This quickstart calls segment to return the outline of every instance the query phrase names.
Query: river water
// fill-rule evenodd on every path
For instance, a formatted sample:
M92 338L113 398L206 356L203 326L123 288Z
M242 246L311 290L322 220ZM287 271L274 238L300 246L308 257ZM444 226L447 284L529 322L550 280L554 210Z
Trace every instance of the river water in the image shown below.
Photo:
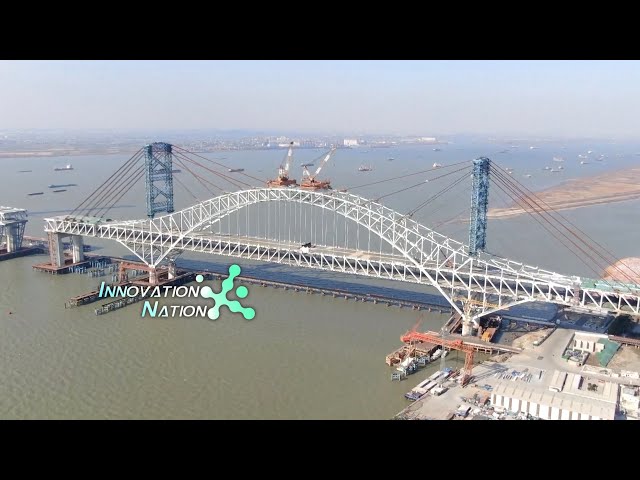
M39 255L0 262L0 418L83 418L388 419L406 405L403 394L439 367L434 365L402 382L392 382L383 357L400 345L399 336L421 318L421 329L437 330L449 315L404 309L252 286L244 303L255 308L257 315L251 322L225 312L217 322L196 318L140 318L141 303L98 317L92 312L96 304L65 310L64 300L95 288L102 279L79 274L54 276L32 271L32 265L47 259ZM325 171L336 187L358 185L431 167L434 161L445 165L486 155L503 166L514 168L514 177L536 191L579 176L636 165L638 145L602 144L548 144L532 150L527 145L499 154L510 146L471 142L441 146L441 152L425 146L339 150ZM1 159L0 204L29 209L28 235L44 236L42 218L70 211L129 157L124 155L53 158ZM495 253L560 272L593 277L597 274L549 236L527 216L489 222L488 249ZM638 255L640 232L637 226L637 200L562 212L565 216L619 257ZM429 292L423 287L252 262L240 261L245 273L322 285L337 285L419 299ZM272 177L284 151L245 151L206 155L261 178ZM417 213L414 218L429 226L464 212L469 202L469 181ZM457 177L451 176L384 200L387 205L405 213ZM141 218L145 215L142 184L130 192L108 215L112 218ZM192 254L180 257L179 264L223 270L232 262L226 258ZM406 179L353 191L369 198L409 185ZM197 198L211 196L184 171L176 175ZM445 224L438 230L466 243L466 224ZM102 248L95 253L123 256L128 253L116 243L87 241ZM563 174L552 174L542 170L555 154L565 157ZM605 161L580 165L577 155L588 150L608 155ZM196 200L176 184L176 208L184 208ZM294 168L321 155L320 151L298 150ZM46 186L50 184L77 183L56 195ZM499 191L491 190L491 206L504 206ZM75 170L54 173L53 168L71 162ZM370 164L375 170L363 174L357 171L359 164ZM447 365L460 364L453 351L447 358ZM39 196L26 196L35 191L45 192Z

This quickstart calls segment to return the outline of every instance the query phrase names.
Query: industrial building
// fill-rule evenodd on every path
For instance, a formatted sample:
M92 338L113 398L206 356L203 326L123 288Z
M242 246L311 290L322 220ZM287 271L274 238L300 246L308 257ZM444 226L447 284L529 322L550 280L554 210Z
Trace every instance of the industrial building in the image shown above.
M528 414L536 418L555 420L614 420L616 415L619 388L618 384L598 379L591 379L582 375L558 371L554 371L550 377L528 382L524 381L501 381L493 388L491 399L493 405L497 410L502 409L507 411ZM543 377L549 377L546 373Z
M626 418L630 420L640 420L640 392L638 387L630 386L623 386L621 389L620 403L622 411L626 414Z
M583 332L575 332L575 333L569 345L574 350L585 352L594 353L600 365L606 367L620 347L620 343L609 340L607 335Z

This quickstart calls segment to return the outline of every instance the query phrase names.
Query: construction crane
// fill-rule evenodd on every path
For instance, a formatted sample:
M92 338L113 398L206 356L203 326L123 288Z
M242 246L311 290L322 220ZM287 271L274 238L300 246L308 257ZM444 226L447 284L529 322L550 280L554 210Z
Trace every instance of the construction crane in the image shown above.
M422 333L414 330L410 330L400 337L402 342L410 344L414 343L425 342L460 351L465 352L465 363L462 372L462 385L464 386L470 381L473 362L474 350L472 346L466 344L461 340L446 339L434 332L428 332Z
M318 175L323 167L328 161L336 151L336 147L332 147L330 151L324 157L319 166L313 175L310 173L306 167L304 167L302 180L300 186L301 188L313 190L320 190L331 189L331 180L320 181L316 180L317 175Z
M290 167L293 155L293 151L294 141L290 142L288 151L283 164L281 164L278 170L278 177L275 179L267 181L267 187L282 187L297 186L297 180L289 178L289 167Z

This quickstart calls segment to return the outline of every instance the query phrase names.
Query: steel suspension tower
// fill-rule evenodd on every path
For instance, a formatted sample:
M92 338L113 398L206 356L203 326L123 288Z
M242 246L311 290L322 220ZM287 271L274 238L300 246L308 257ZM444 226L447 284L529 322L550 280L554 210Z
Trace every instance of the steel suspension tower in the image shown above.
M490 159L485 157L481 157L473 161L473 172L469 239L469 254L474 255L485 249L486 243L487 217L490 164Z
M156 213L161 212L173 213L174 209L172 168L172 145L166 143L156 142L145 146L145 180L147 212L148 217L153 218Z

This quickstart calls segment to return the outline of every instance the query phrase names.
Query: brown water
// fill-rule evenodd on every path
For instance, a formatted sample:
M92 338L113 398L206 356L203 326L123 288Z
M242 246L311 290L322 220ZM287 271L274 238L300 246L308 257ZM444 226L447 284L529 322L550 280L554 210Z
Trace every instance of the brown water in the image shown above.
M140 318L141 303L103 316L94 316L93 305L66 310L63 305L68 298L95 288L101 279L78 275L53 276L32 271L31 266L45 257L29 257L0 262L0 418L155 418L388 419L406 405L403 394L439 367L439 363L402 382L392 382L383 357L400 345L399 336L417 321L416 311L252 286L245 303L257 309L257 317L249 322L238 315L224 314L217 322L195 318ZM72 209L126 159L121 156L71 158L75 172L52 172L54 166L66 164L70 159L5 159L0 180L0 204L30 209L28 234L44 236L41 218ZM355 151L339 152L345 162L332 166L331 177L341 171L345 184L369 181L428 167L436 160L444 164L490 153L487 147L472 147L442 152L402 149L373 152L379 159ZM488 243L492 251L558 271L593 276L578 259L559 248L524 217L490 223ZM573 210L565 214L620 257L636 255L640 237L634 218L638 201ZM240 262L242 268L261 268L275 276L303 275L316 282L350 281L358 285L388 286L413 292L424 291L423 287L395 282L374 282L322 272L292 270ZM247 172L266 178L284 152L234 152L228 163L247 168ZM459 196L439 202L417 215L425 224L450 217L468 203L468 192L462 191ZM541 167L556 152L537 150L500 162L542 176ZM136 218L144 215L141 188L113 214L114 218ZM400 199L391 198L387 204L403 212L444 185ZM422 329L439 329L448 315L422 313ZM106 247L97 253L123 255L127 252L115 243L88 241ZM79 183L62 194L48 194L48 183ZM443 232L465 241L466 225L453 225ZM537 178L533 186L540 189L562 180L550 175L547 179ZM376 167L374 171L358 175L357 167L365 158ZM592 165L593 169L620 167L634 163L630 156L611 166ZM191 257L200 262L214 260L223 266L232 263L225 258ZM176 194L179 209L193 202L185 194ZM319 154L301 151L297 162L308 161ZM566 168L566 175L583 175L577 164ZM42 197L26 197L31 191L46 191ZM366 196L376 196L375 187L361 193ZM454 366L454 353L447 357L447 365ZM34 173L16 173L21 169L33 169Z

